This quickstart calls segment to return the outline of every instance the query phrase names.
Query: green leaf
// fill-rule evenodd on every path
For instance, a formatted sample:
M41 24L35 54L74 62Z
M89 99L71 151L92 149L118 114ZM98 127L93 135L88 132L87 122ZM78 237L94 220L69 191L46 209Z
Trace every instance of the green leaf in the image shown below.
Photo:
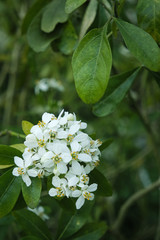
M17 200L21 190L21 178L13 176L12 174L12 170L14 169L11 169L9 170L1 176L0 177L0 218L8 214L13 208Z
M27 236L20 239L21 240L41 240L41 238L39 238L32 236Z
M13 211L22 209L27 207L26 202L25 202L23 197L22 192L21 192L14 207L12 210Z
M48 33L48 34L42 31L41 30L41 13L35 17L29 27L27 32L27 36L28 42L31 48L36 52L41 52L45 50L50 44L51 42L59 37L59 33L60 29L55 29L55 31L51 33Z
M28 188L24 182L22 182L22 191L24 199L26 203L29 207L33 209L33 208L37 207L38 204L40 199L41 192L42 186L41 179L37 178L32 178L32 182L30 186Z
M72 61L73 73L75 81L76 88L78 93L80 97L84 102L88 104L97 102L103 95L107 86L110 73L112 64L112 58L110 46L107 38L106 33L104 28L100 29L94 29L89 32L82 40L79 44L73 55Z
M110 183L102 173L96 169L95 169L90 173L90 177L91 181L98 184L98 188L96 192L97 195L104 196L111 196L112 194L112 187Z
M80 32L80 38L81 40L93 22L96 16L97 8L98 4L97 0L93 0L91 1L90 1L88 6L86 10L83 18L81 27Z
M151 70L155 71L159 71L160 69L160 50L157 44L151 36L146 32L140 28L132 24L126 22L120 19L115 19L115 20L124 40L128 48L135 57L145 66Z
M149 35L150 33L155 40L155 41L160 42L160 5L160 1L154 0L139 0L137 6L137 14L139 26L149 33Z
M70 212L75 213L76 209L74 200L71 198L63 197L65 198L60 199L56 198L58 199L55 198L55 199L61 208L65 210L65 211L69 211Z
M99 148L100 151L102 151L108 147L113 141L113 139L111 138L107 139L106 140L102 142L102 144Z
M93 106L93 112L96 116L101 117L102 117L106 116L110 114L116 110L117 106L123 99L128 91L132 85L138 74L140 70L140 68L139 67L136 71L123 82L112 92L108 95L101 101ZM113 78L112 80L114 80Z
M77 1L73 0L66 0L65 11L65 12L69 14L79 7L87 1L88 0L75 0Z
M23 230L28 234L36 237L41 239L42 240L48 240L52 239L49 231L48 228L43 220L34 213L26 209L22 209L22 210L12 212L18 222L21 227L22 225Z
M68 14L66 14L65 9L65 1L67 0L55 0L48 4L44 11L42 15L41 28L41 30L47 33L49 33L53 31L58 23L62 23L66 22L68 18Z
M160 73L152 72L151 73L156 81L159 87L160 87Z
M71 21L68 21L65 26L62 33L61 40L60 38L58 46L60 50L63 54L68 55L72 53L75 48L75 47L77 43L78 37L76 33L75 29Z
M26 135L30 134L30 131L33 126L34 126L31 122L23 120L22 123L22 129L25 134Z
M91 223L85 224L85 226L76 233L71 239L72 240L88 240L90 239L95 240L99 240L105 233L107 229L107 226L105 222L99 222L97 223Z
M91 210L94 203L94 201L86 201L83 207L74 214L70 213L66 211L63 211L62 214L59 224L58 234L57 240L64 239L65 239L71 236L79 230L86 222L89 216Z
M23 153L26 147L24 144L12 144L14 145L10 145L10 147L14 148L20 151L22 152L20 153Z
M14 165L14 156L22 157L20 156L22 156L22 152L21 152L18 150L12 147L5 145L0 145L0 169L8 168L9 167Z
M39 12L44 6L50 2L50 0L37 0L31 7L28 11L23 21L21 29L23 35L24 34L27 32L28 28L31 23L33 19Z

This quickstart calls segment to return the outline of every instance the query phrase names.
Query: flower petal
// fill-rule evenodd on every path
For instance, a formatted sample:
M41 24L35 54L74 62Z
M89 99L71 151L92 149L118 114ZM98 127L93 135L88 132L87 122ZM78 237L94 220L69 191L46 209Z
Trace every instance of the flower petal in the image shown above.
M80 124L75 124L71 126L69 130L69 134L73 134L72 135L76 133L76 131L77 133L80 128Z
M97 186L99 186L95 183L94 183L90 185L87 190L90 192L93 192L97 190Z
M57 192L55 188L51 188L49 191L49 195L52 196L56 196L57 194Z
M41 128L37 125L33 126L31 129L31 133L32 133L39 139L43 139L43 134Z
M34 135L35 134L30 134L26 136L26 142L25 140L24 145L30 148L31 149L37 147L38 147L37 139L36 138Z
M72 161L72 172L76 175L81 175L81 174L83 170L81 165L79 165L81 164L76 161Z
M68 185L69 187L74 186L79 182L79 178L75 176L71 178L68 180Z
M70 145L71 145L71 148L72 152L79 152L81 150L81 146L77 141L73 140Z
M15 164L20 167L23 168L24 168L24 160L22 158L15 156L14 159Z
M87 123L83 122L81 122L80 125L80 129L86 129L87 127Z
M13 169L12 174L15 176L19 176L18 169L17 167Z
M72 192L72 197L76 197L76 198L80 196L81 196L82 192L80 190L76 190Z
M72 159L71 154L67 153L62 153L61 156L62 158L64 163L69 163Z
M24 161L25 168L29 167L32 163L32 159L30 158L29 158L25 160Z
M52 120L50 119L55 115L45 112L42 116L42 121L46 123L47 123Z
M33 169L28 169L30 170L27 170L28 175L32 177L36 177L37 175L37 171Z
M92 160L91 156L85 153L80 153L82 154L78 154L78 159L84 162L91 162Z
M60 178L58 176L54 176L52 179L52 183L55 187L59 187L60 185Z
M84 196L81 196L77 199L76 204L76 209L80 209L84 204L85 200L83 197Z
M62 131L62 130L58 132L57 137L57 138L62 139L67 138L68 134L66 131Z
M57 168L58 170L61 174L65 174L67 171L68 170L66 164L62 162L61 162L57 164Z
M27 174L23 174L22 177L23 181L26 183L27 187L31 185L31 181L28 175Z

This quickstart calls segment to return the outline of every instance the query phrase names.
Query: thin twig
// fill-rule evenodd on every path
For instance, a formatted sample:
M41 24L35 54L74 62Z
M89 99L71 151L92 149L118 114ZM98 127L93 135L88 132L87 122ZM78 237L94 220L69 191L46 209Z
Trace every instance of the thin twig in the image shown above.
M134 194L124 203L120 209L118 216L116 221L112 227L112 231L113 231L117 232L121 226L128 211L128 208L138 200L143 197L150 192L158 188L159 186L160 188L160 179L157 180L157 181L152 184L148 187L144 189L140 190Z
M6 130L1 131L0 133L0 137L8 135L12 136L16 136L17 138L21 138L25 139L25 135L17 133L16 132L5 129Z

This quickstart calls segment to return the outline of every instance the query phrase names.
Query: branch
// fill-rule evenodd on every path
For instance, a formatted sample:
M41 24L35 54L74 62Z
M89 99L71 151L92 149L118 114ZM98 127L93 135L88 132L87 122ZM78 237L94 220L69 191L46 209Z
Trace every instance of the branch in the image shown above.
M17 133L13 131L7 130L7 129L0 132L0 137L7 135L13 136L17 136L16 137L25 139L26 136L22 134Z
M117 219L114 224L112 228L112 232L113 231L117 232L121 226L126 215L129 207L133 204L138 200L150 192L154 190L159 187L160 187L160 179L158 179L158 180L145 189L140 190L134 194L124 203L120 209Z

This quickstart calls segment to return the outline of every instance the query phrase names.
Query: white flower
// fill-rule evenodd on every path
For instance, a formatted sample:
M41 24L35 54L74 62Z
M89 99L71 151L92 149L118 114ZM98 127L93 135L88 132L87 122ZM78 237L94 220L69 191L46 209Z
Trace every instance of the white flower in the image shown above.
M23 159L16 156L15 155L14 160L15 164L19 167L14 168L12 174L15 176L20 176L20 175L22 176L22 180L26 183L27 186L30 186L31 184L31 180L29 176L34 177L38 176L37 175L37 171L33 169L28 169L29 166L31 166L32 162L31 158L27 159L28 160L23 160Z
M45 211L43 207L42 206L38 206L37 208L32 209L28 207L28 210L34 213L38 216L43 220L48 220L49 218L49 216L45 214Z
M13 173L16 176L21 175L23 180L28 187L31 183L30 176L41 178L47 177L53 174L52 184L53 186L49 192L49 196L65 197L77 197L76 208L79 209L84 203L86 199L91 201L94 197L93 191L97 190L97 184L92 184L88 187L89 181L89 177L88 175L99 163L100 152L98 148L102 143L98 140L94 140L81 130L86 129L87 124L76 119L76 115L62 110L57 118L54 114L45 112L42 116L42 119L38 123L31 128L29 136L28 134L24 143L26 147L22 157L23 159L15 157L15 162L18 167L14 168Z
M67 180L63 178L59 178L58 176L54 176L52 179L52 183L55 188L51 188L49 191L49 195L52 196L62 197L67 196L68 198L71 191L67 188Z
M75 198L79 197L78 198L76 202L76 208L79 209L82 207L85 201L85 199L89 200L93 200L94 199L94 195L95 194L91 193L97 190L97 184L93 183L95 184L91 184L89 187L88 185L84 186L81 190L76 190L72 192L72 197L77 197Z

